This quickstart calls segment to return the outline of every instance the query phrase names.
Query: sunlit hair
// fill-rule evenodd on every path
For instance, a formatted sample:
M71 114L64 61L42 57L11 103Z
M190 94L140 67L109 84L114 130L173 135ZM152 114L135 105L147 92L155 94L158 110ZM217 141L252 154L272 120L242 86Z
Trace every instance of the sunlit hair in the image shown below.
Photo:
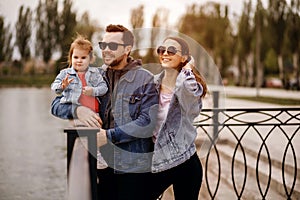
M72 56L75 48L78 49L83 50L87 50L89 53L90 59L92 63L94 59L93 51L93 47L92 44L89 40L82 36L83 35L78 34L76 38L72 43L69 50L68 58L68 62L69 68L72 64Z
M191 55L190 52L189 47L187 42L181 38L177 37L168 37L163 41L169 40L173 40L177 42L181 47L181 55L189 57ZM206 82L204 78L201 74L196 68L194 65L192 68L192 71L195 76L197 82L201 84L203 88L203 92L201 96L202 97L204 97L206 95L207 91L207 86ZM186 61L182 63L178 66L180 71L188 62L188 60L186 60Z
M123 34L122 41L123 39L124 44L128 45L129 46L133 47L134 41L134 36L132 32L122 25L115 25L111 24L106 27L106 32L110 33L115 32L122 32ZM130 53L131 52L129 52L128 57Z

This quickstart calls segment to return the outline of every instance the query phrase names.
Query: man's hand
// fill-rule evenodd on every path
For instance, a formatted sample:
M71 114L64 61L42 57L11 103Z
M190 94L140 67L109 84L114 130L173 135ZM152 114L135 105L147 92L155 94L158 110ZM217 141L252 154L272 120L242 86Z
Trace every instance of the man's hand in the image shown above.
M108 143L107 142L106 130L102 129L99 130L101 131L97 133L97 146L100 147Z
M82 106L79 106L76 111L77 116L79 120L87 126L90 127L101 127L102 125L102 121L98 114L94 112L90 109L86 107Z

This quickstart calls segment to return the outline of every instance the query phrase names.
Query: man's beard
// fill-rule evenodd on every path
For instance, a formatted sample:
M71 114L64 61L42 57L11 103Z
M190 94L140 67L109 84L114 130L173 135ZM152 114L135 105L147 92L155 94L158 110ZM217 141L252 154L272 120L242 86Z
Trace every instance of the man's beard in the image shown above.
M113 60L109 66L112 68L119 65L121 63L125 56L128 56L126 54L122 54L124 55L120 56L114 60Z

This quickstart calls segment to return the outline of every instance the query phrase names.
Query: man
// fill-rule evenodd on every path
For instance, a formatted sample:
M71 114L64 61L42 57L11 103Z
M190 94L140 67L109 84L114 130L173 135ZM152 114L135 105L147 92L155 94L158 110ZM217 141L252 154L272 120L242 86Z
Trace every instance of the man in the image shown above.
M97 135L97 143L101 148L101 152L109 166L109 168L98 170L99 185L98 190L100 199L147 199L147 190L150 183L151 157L153 149L152 136L153 130L155 126L155 117L158 101L158 95L153 80L153 75L149 72L141 67L141 60L134 60L129 56L133 46L134 38L133 34L128 29L121 25L108 25L106 29L103 39L99 44L102 51L102 55L104 64L100 71L108 85L108 90L107 94L99 98L100 102L100 116L86 107L72 105L60 104L59 97L53 101L51 110L52 114L58 117L66 119L78 118L82 122L88 126L98 127L102 127Z

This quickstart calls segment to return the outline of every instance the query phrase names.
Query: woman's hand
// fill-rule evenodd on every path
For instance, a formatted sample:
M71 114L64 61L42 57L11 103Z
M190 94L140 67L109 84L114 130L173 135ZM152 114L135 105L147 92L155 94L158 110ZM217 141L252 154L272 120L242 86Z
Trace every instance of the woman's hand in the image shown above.
M101 127L102 125L102 121L98 114L94 112L90 109L86 107L82 106L79 106L76 111L77 116L79 120L87 126L90 127Z
M195 62L194 64L194 59L191 55L190 57L190 61L182 68L186 69L190 69L194 68Z
M106 130L102 129L99 130L101 131L97 133L97 146L100 147L108 143L107 142Z

